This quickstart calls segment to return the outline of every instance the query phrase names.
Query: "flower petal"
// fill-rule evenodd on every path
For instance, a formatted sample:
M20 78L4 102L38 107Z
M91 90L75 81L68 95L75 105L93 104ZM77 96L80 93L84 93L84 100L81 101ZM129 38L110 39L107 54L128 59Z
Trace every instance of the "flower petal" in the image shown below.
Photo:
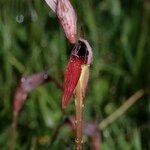
M64 89L63 97L62 102L62 108L66 108L66 107L68 104L72 95L73 95L73 93L79 79L81 72L81 67L84 62L84 60L83 59L76 56L72 55L67 65L65 76Z

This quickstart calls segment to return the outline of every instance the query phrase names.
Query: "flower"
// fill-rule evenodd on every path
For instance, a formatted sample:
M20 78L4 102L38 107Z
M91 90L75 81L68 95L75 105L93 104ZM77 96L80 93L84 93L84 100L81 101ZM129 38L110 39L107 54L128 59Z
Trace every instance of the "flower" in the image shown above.
M77 84L80 78L80 82L82 83L82 92L84 97L85 93L89 77L89 67L92 62L93 56L92 49L89 44L85 39L81 38L80 38L77 43L73 49L68 63L66 69L65 73L64 90L62 101L62 108L66 108L72 96Z
M41 73L37 73L29 76L23 77L21 79L19 86L17 88L15 93L13 105L14 105L13 108L14 106L14 111L18 113L21 109L26 101L28 95L31 91L35 89L39 86L49 81L50 79L51 81L51 79L47 72L43 72Z

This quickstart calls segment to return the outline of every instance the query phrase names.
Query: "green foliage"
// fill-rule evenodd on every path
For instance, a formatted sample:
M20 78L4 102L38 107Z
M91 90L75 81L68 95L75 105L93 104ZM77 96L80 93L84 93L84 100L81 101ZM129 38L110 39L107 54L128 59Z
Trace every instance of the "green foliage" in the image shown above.
M93 47L94 57L94 61L91 70L90 80L85 102L84 117L86 121L95 120L99 122L110 114L115 110L130 96L140 89L149 86L150 80L150 76L149 72L150 66L149 60L150 56L150 27L150 1L142 0L86 0L82 1L74 0L73 3L79 17L79 26L84 25L87 38ZM10 128L12 120L12 106L15 89L22 75L27 75L42 71L50 66L50 73L62 85L65 67L72 47L68 44L63 32L59 25L56 17L48 7L44 1L37 0L29 1L21 1L18 0L14 1L0 2L0 86L0 150L8 149L10 138ZM74 145L74 140L73 133L68 129L63 126L52 146L50 141L60 123L62 123L65 115L61 113L60 104L62 92L52 83L48 83L35 90L29 95L28 100L21 112L18 120L17 149L25 150L30 149L38 149L42 150L53 149L64 149L69 148L73 149ZM105 129L102 133L102 150L146 150L150 149L149 137L150 135L149 123L150 113L150 106L149 95L147 94L139 101L125 114ZM74 115L74 107L73 101L67 109L67 115ZM84 149L88 149L90 145L86 137Z

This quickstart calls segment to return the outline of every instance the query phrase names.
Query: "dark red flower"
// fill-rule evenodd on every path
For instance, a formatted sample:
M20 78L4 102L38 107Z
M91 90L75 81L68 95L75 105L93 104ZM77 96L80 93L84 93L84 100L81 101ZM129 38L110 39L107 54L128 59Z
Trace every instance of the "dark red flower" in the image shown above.
M65 74L64 89L64 91L62 101L62 108L66 108L66 107L68 104L75 89L81 74L82 66L83 65L85 64L90 65L92 61L92 50L90 46L87 41L83 39L79 39L78 43L75 46L72 51L72 53L70 57L69 62L68 62ZM86 85L87 87L89 73L87 71L87 76L85 80L85 82L83 86L86 90ZM86 92L82 93L85 94L85 93ZM83 91L85 91L84 89Z

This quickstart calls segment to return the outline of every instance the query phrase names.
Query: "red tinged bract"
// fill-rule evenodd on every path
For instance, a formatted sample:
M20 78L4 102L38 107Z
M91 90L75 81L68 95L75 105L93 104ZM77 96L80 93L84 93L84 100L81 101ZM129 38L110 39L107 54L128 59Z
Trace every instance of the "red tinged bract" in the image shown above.
M57 3L57 5L56 10L59 21L63 29L66 36L70 43L74 44L76 43L77 27L77 18L76 13L70 1L71 0L58 0Z
M66 71L65 74L64 91L63 95L62 104L62 108L66 108L68 104L70 99L73 94L75 88L79 79L81 72L81 67L84 63L84 58L73 55L72 54L67 65Z
M48 5L57 15L59 21L62 27L67 38L71 44L75 44L76 43L77 27L77 16L72 4L71 4L70 0L45 0Z

